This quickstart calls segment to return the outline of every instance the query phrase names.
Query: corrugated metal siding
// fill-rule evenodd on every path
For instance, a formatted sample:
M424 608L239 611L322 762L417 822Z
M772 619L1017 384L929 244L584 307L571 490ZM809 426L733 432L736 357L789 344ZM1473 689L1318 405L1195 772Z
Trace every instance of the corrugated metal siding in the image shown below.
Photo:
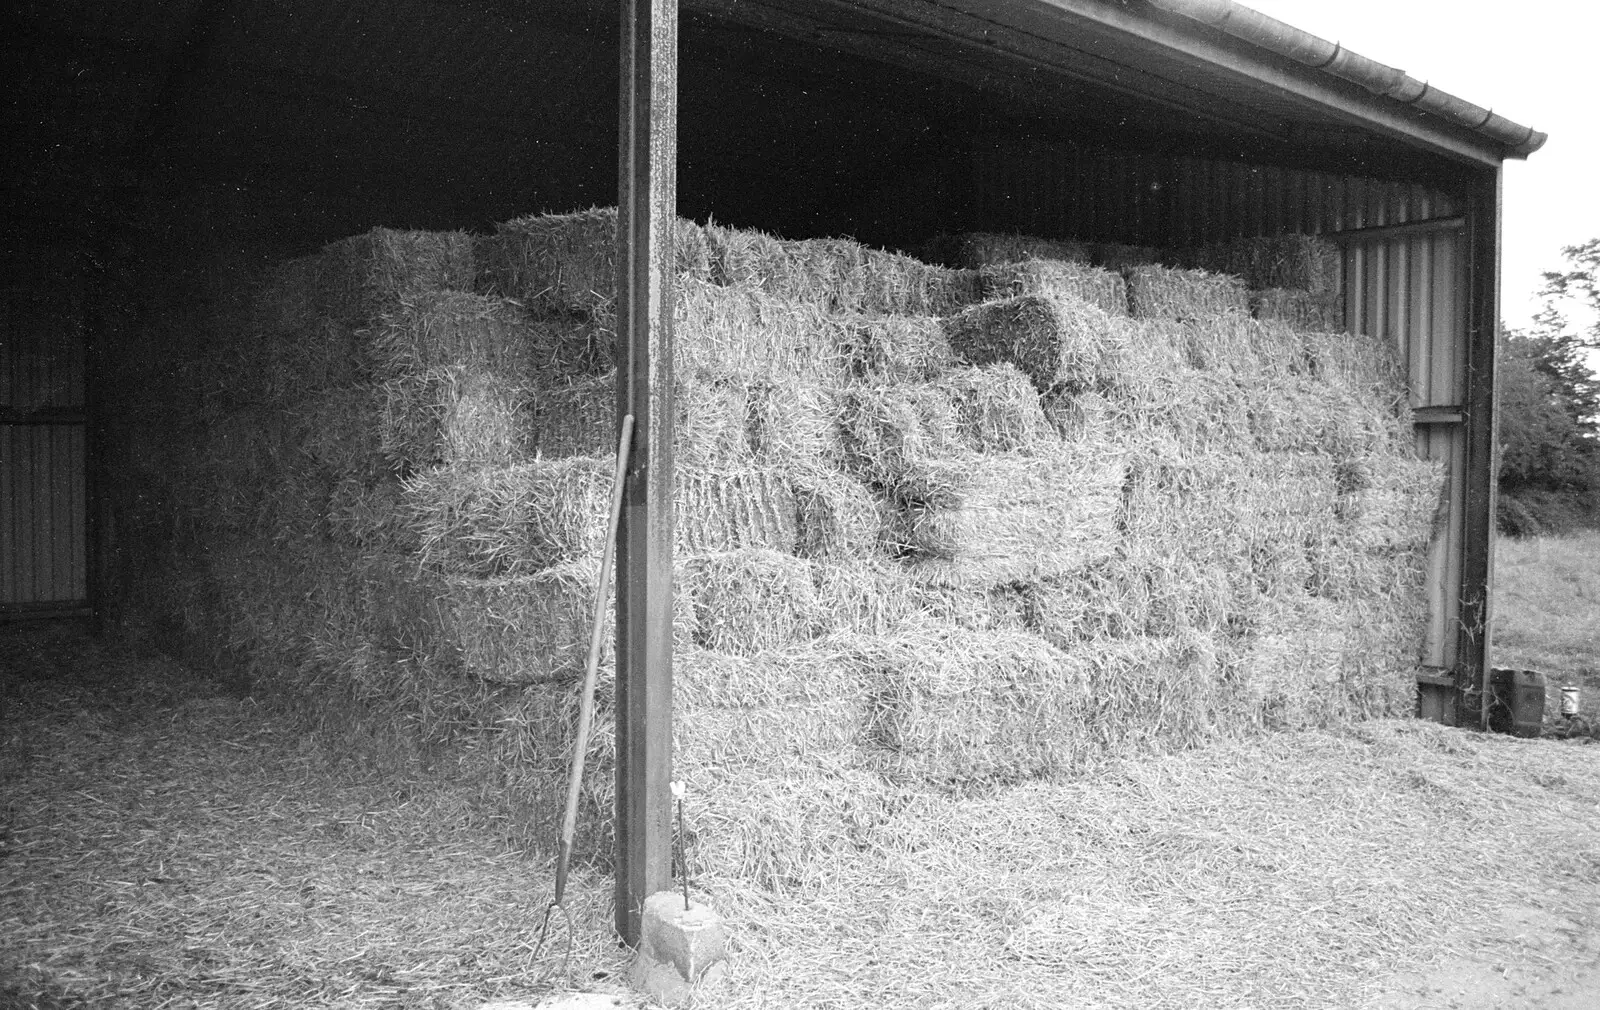
M1054 237L1176 247L1240 237L1286 233L1316 234L1458 213L1448 195L1419 186L1326 172L1181 156L1087 153L1064 144L1030 141L1006 146L981 147L975 152L974 173L977 218L985 229L1025 231Z
M48 301L31 292L7 291L0 312L0 493L0 607L27 608L51 604L81 604L87 601L87 519L85 391L86 358L80 314L70 301Z
M85 518L86 512L85 461L85 436L83 424L63 425L0 425L0 506L7 518L0 530L0 605L84 602L87 598Z

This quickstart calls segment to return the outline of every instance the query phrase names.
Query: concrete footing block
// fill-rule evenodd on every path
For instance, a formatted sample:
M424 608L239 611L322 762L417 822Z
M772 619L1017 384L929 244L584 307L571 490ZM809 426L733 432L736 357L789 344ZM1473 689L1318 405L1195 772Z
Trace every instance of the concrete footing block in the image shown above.
M664 1007L690 1007L704 988L714 985L721 975L726 954L726 931L721 919L709 905L691 900L686 909L683 895L678 892L659 892L647 898L643 911L640 942L630 973L630 982Z

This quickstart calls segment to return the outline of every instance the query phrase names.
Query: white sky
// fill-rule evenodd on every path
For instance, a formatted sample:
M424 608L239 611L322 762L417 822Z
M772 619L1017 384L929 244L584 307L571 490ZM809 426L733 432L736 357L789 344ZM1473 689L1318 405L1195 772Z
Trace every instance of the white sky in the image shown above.
M1511 327L1526 325L1535 309L1541 271L1562 267L1560 249L1600 236L1600 58L1600 5L1590 0L1521 0L1511 3L1471 0L1243 0L1250 7L1429 82L1450 93L1549 134L1547 144L1525 161L1506 161L1503 185L1502 319Z

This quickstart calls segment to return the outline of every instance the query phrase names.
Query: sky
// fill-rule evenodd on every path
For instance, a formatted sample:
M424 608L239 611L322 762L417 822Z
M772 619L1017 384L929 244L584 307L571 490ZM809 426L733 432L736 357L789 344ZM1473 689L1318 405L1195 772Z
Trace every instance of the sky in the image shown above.
M1440 87L1447 92L1549 134L1547 143L1525 161L1507 160L1503 180L1502 318L1509 327L1525 326L1536 309L1541 272L1562 267L1561 249L1600 236L1600 65L1594 50L1600 35L1600 6L1584 0L1521 0L1514 4L1476 0L1243 0L1248 6ZM1591 362L1600 369L1600 354Z

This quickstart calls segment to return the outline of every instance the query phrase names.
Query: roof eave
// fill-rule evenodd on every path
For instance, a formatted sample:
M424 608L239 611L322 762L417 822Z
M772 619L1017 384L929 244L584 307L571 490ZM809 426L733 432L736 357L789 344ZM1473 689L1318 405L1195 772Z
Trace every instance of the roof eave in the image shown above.
M1486 152L1499 158L1525 158L1546 143L1547 135L1436 88L1405 73L1230 0L1146 0L1149 5L1207 27L1320 72L1361 87L1382 101L1396 103L1464 130L1482 142Z

